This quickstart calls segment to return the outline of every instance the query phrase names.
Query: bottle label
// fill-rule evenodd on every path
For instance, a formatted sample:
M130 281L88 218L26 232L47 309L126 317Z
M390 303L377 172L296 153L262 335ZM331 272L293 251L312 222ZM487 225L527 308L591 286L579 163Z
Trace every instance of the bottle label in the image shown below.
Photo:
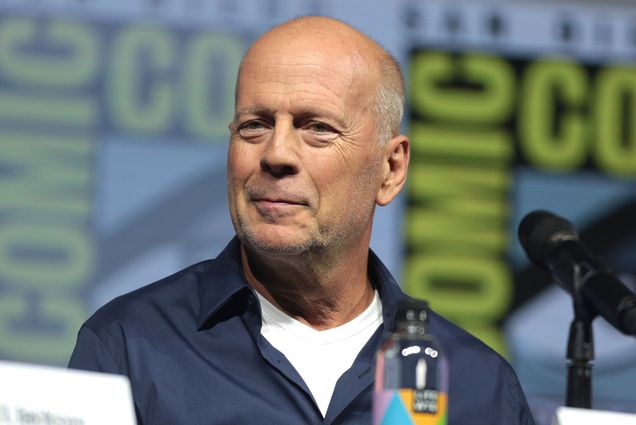
M429 389L418 390L410 389L401 389L397 390L385 390L374 393L373 416L373 425L446 425L447 421L447 395L440 391Z

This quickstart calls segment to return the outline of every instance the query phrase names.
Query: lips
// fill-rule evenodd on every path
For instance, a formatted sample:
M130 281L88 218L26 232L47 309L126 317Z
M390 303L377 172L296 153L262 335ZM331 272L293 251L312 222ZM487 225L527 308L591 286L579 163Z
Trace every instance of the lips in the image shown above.
M252 201L257 213L269 221L275 221L289 217L294 216L305 208L305 204L295 202L291 202L288 200L274 199L276 200L268 199L256 199Z
M308 198L290 190L281 189L277 188L277 190L266 189L259 187L249 187L247 190L248 199L253 204L260 215L269 219L274 219L294 215L309 205Z
M289 205L306 205L306 203L300 200L297 200L285 198L255 198L251 200L256 203L267 205L282 205L280 206Z
M276 205L300 205L305 206L309 205L308 199L301 194L294 191L282 188L276 188L276 189L248 186L246 192L250 201L257 203Z
M251 201L258 206L266 208L280 208L302 206L307 206L307 202L303 200L295 198L293 199L288 198L270 197L266 197L262 198L252 198Z

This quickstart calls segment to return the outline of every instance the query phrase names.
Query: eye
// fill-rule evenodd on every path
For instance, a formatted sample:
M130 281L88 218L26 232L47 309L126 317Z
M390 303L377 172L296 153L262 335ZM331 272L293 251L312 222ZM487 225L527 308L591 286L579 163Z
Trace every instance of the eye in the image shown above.
M254 120L246 122L239 127L239 130L253 130L263 128L263 123L259 121L255 120Z
M301 127L301 133L303 138L310 146L323 147L331 145L338 137L339 133L335 128L323 122L317 121L309 121Z
M268 127L266 123L261 120L250 120L240 124L238 127L238 132L240 136L247 139L257 137L265 133Z
M330 126L321 122L312 122L308 124L307 128L312 131L318 134L333 133L335 133L335 130Z

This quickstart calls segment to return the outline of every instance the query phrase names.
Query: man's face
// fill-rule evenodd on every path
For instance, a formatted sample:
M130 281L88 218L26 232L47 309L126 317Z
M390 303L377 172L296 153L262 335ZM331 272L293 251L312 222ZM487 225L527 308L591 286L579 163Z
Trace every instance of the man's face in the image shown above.
M367 63L357 55L337 53L328 43L318 48L296 51L274 48L266 44L253 50L243 64L237 94L235 118L230 127L232 131L228 155L228 191L231 217L239 237L248 247L264 253L299 254L314 248L332 248L340 246L368 246L375 201L381 182L381 150L376 142L375 117L371 109L376 87Z

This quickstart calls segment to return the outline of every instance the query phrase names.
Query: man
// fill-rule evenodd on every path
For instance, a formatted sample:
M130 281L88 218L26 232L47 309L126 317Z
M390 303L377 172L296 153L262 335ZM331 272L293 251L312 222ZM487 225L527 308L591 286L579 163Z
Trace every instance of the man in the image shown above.
M70 367L124 374L131 379L139 423L175 425L220 424L370 424L374 355L381 341L393 329L397 302L406 297L369 247L374 207L391 203L405 183L410 150L407 137L399 134L403 97L402 78L397 64L379 45L344 23L324 17L305 17L278 26L257 40L245 55L238 76L235 111L228 154L228 192L230 212L237 236L217 259L197 264L161 281L114 300L99 311L81 328ZM435 314L430 317L430 330L447 349L450 361L450 424L532 424L532 420L516 378L509 365L479 341Z

